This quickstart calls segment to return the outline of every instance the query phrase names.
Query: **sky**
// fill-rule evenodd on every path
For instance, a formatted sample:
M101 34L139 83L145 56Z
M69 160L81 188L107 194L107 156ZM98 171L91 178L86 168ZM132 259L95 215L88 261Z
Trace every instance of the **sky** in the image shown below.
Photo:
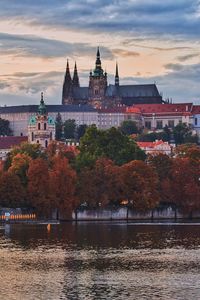
M174 102L193 102L200 105L200 0L117 0L112 1L80 0L0 0L0 106L6 105L37 104L40 99L40 94L43 90L45 97L45 102L49 104L61 104L62 87L67 60L68 58L72 74L76 60L81 86L88 86L90 69L94 69L96 56L96 48L100 47L102 66L108 72L108 80L110 84L114 83L115 66L117 61L119 66L120 84L137 84L156 83L159 91L163 95L163 99L170 99Z

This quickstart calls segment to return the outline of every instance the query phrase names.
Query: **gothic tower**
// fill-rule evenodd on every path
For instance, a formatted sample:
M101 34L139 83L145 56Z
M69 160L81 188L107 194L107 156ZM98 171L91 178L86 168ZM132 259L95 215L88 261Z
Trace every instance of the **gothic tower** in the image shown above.
M69 63L67 59L67 63L65 77L63 85L62 100L62 104L67 104L71 103L72 93L72 81L69 67Z
M96 63L95 68L92 73L91 71L90 73L89 82L89 103L96 107L97 107L101 106L103 99L104 101L107 85L107 75L106 71L105 74L101 66L100 52L98 46L96 58Z
M75 61L74 71L72 83L73 88L74 87L80 87L79 80L79 78L77 68L76 62Z

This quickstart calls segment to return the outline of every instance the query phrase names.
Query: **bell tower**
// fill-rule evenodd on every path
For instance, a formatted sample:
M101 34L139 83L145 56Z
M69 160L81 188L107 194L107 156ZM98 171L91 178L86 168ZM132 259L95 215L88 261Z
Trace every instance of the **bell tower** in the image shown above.
M102 106L101 105L103 100L104 100L106 92L107 84L107 73L102 69L101 64L100 52L99 47L98 47L97 51L95 69L94 68L93 72L90 72L89 83L89 103L96 107Z

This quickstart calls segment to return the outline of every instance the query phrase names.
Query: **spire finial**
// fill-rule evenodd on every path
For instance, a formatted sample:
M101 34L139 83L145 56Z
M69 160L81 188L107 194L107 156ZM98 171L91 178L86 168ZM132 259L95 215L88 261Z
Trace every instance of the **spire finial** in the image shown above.
M119 79L118 66L118 62L116 62L116 67L115 80L115 86L119 86Z

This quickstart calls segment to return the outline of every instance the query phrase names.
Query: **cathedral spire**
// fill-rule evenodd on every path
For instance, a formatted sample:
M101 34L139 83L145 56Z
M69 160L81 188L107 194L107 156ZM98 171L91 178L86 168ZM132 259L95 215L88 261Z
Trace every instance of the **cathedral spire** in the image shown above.
M99 46L97 49L96 62L96 69L101 69L101 62L100 55Z
M115 80L115 86L119 86L119 78L118 67L118 63L116 63L116 67Z
M66 103L65 102L65 99L69 98L69 97L71 93L72 81L70 71L68 59L67 61L66 71L65 75L63 87L62 100L62 104Z
M74 71L72 83L74 87L80 87L78 74L76 62L75 61Z

